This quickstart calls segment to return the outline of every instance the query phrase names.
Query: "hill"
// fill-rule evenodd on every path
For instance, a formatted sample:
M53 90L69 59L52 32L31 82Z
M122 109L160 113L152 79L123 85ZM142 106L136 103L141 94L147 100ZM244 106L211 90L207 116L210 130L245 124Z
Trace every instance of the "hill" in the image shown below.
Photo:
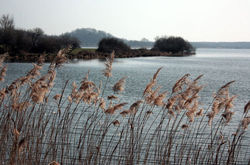
M81 46L84 47L97 47L98 44L101 39L107 37L112 37L114 36L110 34L103 31L98 30L91 28L79 28L81 29L77 29L69 33L65 33L73 37L75 37L81 42Z
M104 31L98 30L91 28L81 28L65 34L68 34L73 37L75 37L81 42L81 46L84 47L97 47L99 42L102 38L109 37L113 37L120 38ZM196 48L224 48L243 49L250 49L250 42L189 42ZM152 48L154 43L153 41L150 41L146 39L143 39L139 41L137 40L130 40L119 38L121 39L128 45L133 48Z
M97 47L99 42L102 38L108 37L116 37L113 35L112 34L99 30L98 30L91 28L80 28L68 33L65 33L73 37L75 37L81 42L81 46L84 47ZM141 41L133 40L129 40L120 38L121 40L122 40L131 47L136 48L140 48L144 47L146 48L150 48L153 46L153 42L150 41L146 39L142 39ZM119 38L119 37L117 37L115 38Z

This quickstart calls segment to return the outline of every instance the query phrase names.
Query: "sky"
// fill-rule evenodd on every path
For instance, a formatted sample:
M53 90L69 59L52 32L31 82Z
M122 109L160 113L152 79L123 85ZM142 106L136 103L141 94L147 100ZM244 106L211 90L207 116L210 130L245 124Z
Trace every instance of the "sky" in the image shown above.
M46 34L57 35L74 30L78 28L93 28L110 33L117 37L133 40L139 40L146 38L153 41L158 36L180 36L189 41L210 41L214 42L223 41L231 42L236 41L250 41L250 0L0 0L0 17L4 14L8 14L14 18L15 28L30 29L38 27L42 29Z

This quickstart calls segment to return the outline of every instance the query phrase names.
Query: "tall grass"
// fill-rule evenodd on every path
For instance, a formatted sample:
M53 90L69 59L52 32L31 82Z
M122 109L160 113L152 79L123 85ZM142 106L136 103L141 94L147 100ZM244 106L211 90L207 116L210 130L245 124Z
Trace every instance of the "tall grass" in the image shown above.
M84 77L80 84L65 82L64 87L54 96L51 91L55 84L56 72L66 60L67 50L61 50L49 67L48 72L44 75L39 75L43 65L43 57L41 56L38 61L28 73L14 81L8 86L0 88L0 163L5 164L49 164L53 165L62 164L250 164L250 155L246 152L249 145L245 135L250 121L248 114L250 107L250 102L246 103L242 116L234 130L228 128L234 114L233 105L236 96L230 94L229 89L234 81L224 84L211 98L211 102L207 109L202 109L199 99L199 94L204 86L199 84L202 75L192 79L188 73L174 83L171 91L161 91L161 87L157 83L157 78L162 68L158 69L143 91L141 97L133 103L121 102L119 93L126 90L124 86L126 77L121 78L118 82L113 85L113 93L105 93L107 86L112 75L112 65L114 57L114 52L108 60L103 73L106 78L103 85L90 81L88 74ZM4 55L0 57L1 65L0 80L4 82L7 66L3 64ZM66 88L72 88L71 93L66 93Z

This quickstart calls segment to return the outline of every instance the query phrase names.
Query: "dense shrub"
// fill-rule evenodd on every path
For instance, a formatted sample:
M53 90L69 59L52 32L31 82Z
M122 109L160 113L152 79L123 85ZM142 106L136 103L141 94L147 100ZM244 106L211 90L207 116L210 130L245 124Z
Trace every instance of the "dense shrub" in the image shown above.
M8 32L2 33L2 35L0 45L4 45L7 49L4 51L9 51L10 53L14 53L14 54L22 50L24 51L38 53L44 53L42 52L52 53L56 52L62 48L66 47L70 45L74 48L80 47L80 43L77 39L67 35L53 36L42 34L38 37L34 38L35 34L33 32L24 30L16 29L11 32L6 33Z
M0 45L0 54L3 54L4 52L3 46L2 48Z
M184 53L182 52L188 53L192 52L194 49L191 44L187 41L180 37L165 37L157 39L152 49L153 50L161 51L163 52L180 53Z
M130 51L130 47L123 42L122 40L115 38L104 38L99 42L97 51L107 53L111 53L113 50L117 53L127 52Z
M37 42L36 46L33 47L32 51L35 52L39 53L44 51L47 52L54 52L58 51L58 50L68 46L71 45L73 49L76 48L80 47L79 44L78 40L74 38L67 35L54 36L42 35Z
M14 28L14 20L7 15L7 16L3 15L0 19L0 45L5 52L8 51L10 55L15 55L19 52L22 51L38 53L42 53L45 52L50 53L54 53L61 49L70 45L74 48L80 47L80 43L76 38L72 37L69 35L64 34L57 36L53 36L44 34L43 30L39 28L35 28L31 30L27 30L17 29Z

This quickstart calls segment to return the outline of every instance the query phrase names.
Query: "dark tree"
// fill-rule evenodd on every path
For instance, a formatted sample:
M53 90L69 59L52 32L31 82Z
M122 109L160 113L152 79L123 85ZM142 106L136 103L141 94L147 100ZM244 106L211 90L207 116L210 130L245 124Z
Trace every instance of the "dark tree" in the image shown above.
M0 27L3 31L12 30L14 29L14 19L8 15L3 15L0 20Z
M14 19L12 18L8 15L3 15L0 19L0 30L1 35L0 44L2 44L4 48L4 51L10 51L13 47L15 41L14 34Z
M44 33L42 29L40 28L35 28L31 30L30 29L29 33L31 37L32 45L32 50L35 50L37 46L39 40Z
M191 44L187 41L180 37L165 37L161 38L158 38L154 44L152 50L162 51L163 52L180 53L191 53L194 49Z
M23 51L35 53L44 53L42 52L50 53L54 53L61 49L66 47L71 46L74 48L80 47L80 42L75 38L68 35L53 36L44 34L43 30L39 28L35 28L31 30L27 30L15 29L14 26L14 19L8 15L3 15L0 19L0 52L9 52L10 55L16 55L21 52Z
M111 37L113 38L104 38L99 42L97 51L106 53L110 53L114 50L117 53L121 53L130 51L130 47L123 42L122 40L115 38Z
M28 32L24 30L18 29L19 30L15 30L15 44L14 49L15 47L14 52L16 53L21 50L24 50L30 52L32 48L32 38L31 38L29 33Z
M60 38L60 42L63 47L68 47L70 44L72 47L72 49L80 47L80 41L76 38L72 36L69 36L71 35L64 33L66 34L63 34L59 36Z

